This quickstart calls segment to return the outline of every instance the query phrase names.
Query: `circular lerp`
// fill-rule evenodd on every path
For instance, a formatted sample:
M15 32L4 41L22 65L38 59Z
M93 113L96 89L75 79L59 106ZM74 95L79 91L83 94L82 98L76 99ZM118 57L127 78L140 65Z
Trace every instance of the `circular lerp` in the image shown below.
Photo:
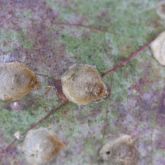
M25 157L28 163L32 165L32 164L37 165L44 165L48 163L54 159L59 153L64 146L64 145L58 137L53 133L47 129L45 128L38 128L40 129L31 130L28 132L23 143L23 148L22 146L25 156Z
M67 72L65 73L64 74L61 79L62 83L62 88L63 92L69 101L73 102L79 105L85 105L95 101L98 101L102 99L107 96L108 92L107 93L107 88L102 79L99 73L96 68L96 67L90 65L84 64L76 64L72 66L71 66Z

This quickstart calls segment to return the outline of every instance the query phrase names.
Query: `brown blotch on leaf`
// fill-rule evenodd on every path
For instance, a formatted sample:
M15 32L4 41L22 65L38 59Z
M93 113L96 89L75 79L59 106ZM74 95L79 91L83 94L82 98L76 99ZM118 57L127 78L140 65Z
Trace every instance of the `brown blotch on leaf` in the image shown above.
M54 84L57 94L58 97L61 101L65 102L69 101L68 100L64 94L63 95L62 87L61 80L54 80Z
M79 105L85 105L95 101L98 101L102 99L108 95L107 88L103 81L102 80L100 75L94 66L89 65L85 64L76 64L72 66L71 66L67 72L62 76L61 80L62 84L62 88L63 92L69 101L73 102Z

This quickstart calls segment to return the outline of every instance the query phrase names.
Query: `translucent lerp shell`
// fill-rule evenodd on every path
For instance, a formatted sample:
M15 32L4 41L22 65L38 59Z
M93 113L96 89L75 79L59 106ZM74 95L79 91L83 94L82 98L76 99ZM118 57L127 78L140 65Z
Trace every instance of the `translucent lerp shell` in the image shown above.
M63 75L61 79L62 83L62 88L63 92L69 101L73 102L79 105L85 105L95 101L97 101L107 96L107 90L106 86L102 80L101 76L100 75L94 66L89 65L85 64L76 64L72 66L71 66L67 72Z
M153 53L153 55L158 62L162 65L165 65L165 32L162 32L151 44L150 46Z
M40 129L31 130L28 132L23 143L22 149L23 149L27 162L31 165L44 165L48 163L54 159L64 147L64 145L58 137L53 133L46 128L38 128Z
M111 140L102 147L99 153L102 160L108 162L109 165L136 165L138 160L138 154L137 150L135 146L135 140L129 135L123 135L119 137L118 137L115 139Z
M162 1L158 2L158 3L156 7L156 11L159 16L162 20L165 20L165 1Z
M24 64L17 62L12 62L10 63L0 63L0 99L3 100L10 100L12 101L21 99L22 97L26 95L33 90L33 89L38 87L39 85L39 83L35 74L35 73L26 66Z

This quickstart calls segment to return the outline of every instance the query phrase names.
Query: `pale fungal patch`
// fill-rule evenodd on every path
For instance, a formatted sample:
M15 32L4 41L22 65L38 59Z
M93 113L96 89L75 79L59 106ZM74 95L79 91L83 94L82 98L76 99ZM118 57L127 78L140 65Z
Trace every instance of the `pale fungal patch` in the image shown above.
M25 157L27 161L30 165L44 165L48 163L54 159L64 147L65 146L57 136L52 132L45 128L38 128L40 129L31 130L28 132L23 143L22 148L23 151L25 155Z
M162 32L151 44L150 46L153 53L153 55L158 62L162 65L165 65L165 32Z
M112 140L103 146L99 152L99 154L102 160L104 161L108 161L109 165L136 165L138 157L138 153L136 148L135 145L135 141L131 136L127 135L122 135L116 139Z
M26 95L34 89L39 87L39 83L35 74L35 73L26 66L24 64L17 62L12 62L10 63L0 63L0 99L3 100L8 100L13 101L21 99L22 97Z
M107 96L108 94L106 86L102 80L100 75L94 66L89 65L85 64L76 64L72 66L71 66L67 72L63 75L61 79L62 83L62 89L64 94L67 98L70 101L75 103L79 105L85 105L95 101L98 101L103 98Z
M18 140L20 140L21 136L20 132L18 131L14 133L14 137Z

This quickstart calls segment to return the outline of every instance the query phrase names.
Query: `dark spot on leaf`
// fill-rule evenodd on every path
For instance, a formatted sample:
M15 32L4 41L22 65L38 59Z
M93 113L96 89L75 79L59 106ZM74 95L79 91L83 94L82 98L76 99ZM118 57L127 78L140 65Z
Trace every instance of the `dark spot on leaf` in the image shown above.
M111 155L109 154L112 152L108 151L106 153L107 155Z

